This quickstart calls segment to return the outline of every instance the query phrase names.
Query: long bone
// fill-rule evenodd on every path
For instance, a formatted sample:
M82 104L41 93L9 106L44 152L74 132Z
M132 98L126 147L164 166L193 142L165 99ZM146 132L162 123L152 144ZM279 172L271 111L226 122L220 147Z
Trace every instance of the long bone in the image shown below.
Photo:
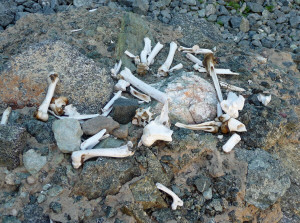
M83 150L88 150L93 148L93 147L97 145L104 135L106 131L106 129L104 129L100 131L96 134L86 140L82 143L81 144L80 149Z
M140 57L141 61L141 63L147 64L147 57L151 52L151 41L147 36L145 39L144 37L144 41L145 45L144 48L141 53Z
M11 107L7 107L3 113L2 116L0 125L1 124L2 125L6 125L8 122L9 117L12 110L12 108Z
M225 88L229 90L241 92L247 91L243 88L241 88L227 83L220 81L219 84L220 82L220 86Z
M151 97L160 102L164 104L167 101L168 97L166 94L152 87L134 76L129 69L125 67L125 69L120 72L120 75L128 82Z
M130 84L130 83L122 79L120 79L120 81L119 79L117 83L114 87L116 91L117 90L120 91L118 90L125 91L126 91L126 89Z
M130 87L130 93L137 98L148 103L152 100L151 99L150 96L147 95L139 92L132 87Z
M119 90L110 101L106 104L102 110L103 113L102 114L103 116L107 116L110 111L111 111L113 103L119 98L121 97L122 92L123 91Z
M133 146L132 142L128 141L127 145L122 146L117 148L106 148L96 149L86 150L76 151L72 153L72 163L73 167L77 169L78 168L83 164L83 162L89 159L96 157L107 157L122 158L126 157L131 156L135 153L134 152L130 150Z
M221 122L212 121L208 121L210 122L207 122L199 124L187 125L178 122L174 125L180 128L184 128L194 130L202 130L207 132L216 133L217 133L219 128L222 124Z
M183 201L172 191L163 185L159 183L156 183L156 185L158 189L163 191L168 194L173 198L173 202L171 206L173 211L177 209L177 206L183 206Z
M154 59L156 56L160 51L163 47L163 45L159 42L158 42L153 49L149 55L147 59L147 64L148 66L152 64L153 64L154 60Z
M169 72L170 68L171 65L177 48L177 44L175 42L171 42L170 44L170 48L168 56L164 64L160 67L159 66L158 72L158 76L167 76L168 72Z
M198 46L199 45L195 45L191 48L189 48L181 46L178 49L178 50L183 52L186 53L203 54L207 54L212 53L214 52L208 49L203 49Z
M58 74L54 73L53 73L48 76L48 81L49 85L48 90L46 96L44 100L38 109L35 116L36 118L42 121L47 121L49 117L48 114L48 109L52 98L54 94L55 88L59 79L58 76Z
M229 152L233 149L236 144L238 144L238 143L241 139L241 137L237 134L235 132L223 146L222 148L224 152L228 153Z

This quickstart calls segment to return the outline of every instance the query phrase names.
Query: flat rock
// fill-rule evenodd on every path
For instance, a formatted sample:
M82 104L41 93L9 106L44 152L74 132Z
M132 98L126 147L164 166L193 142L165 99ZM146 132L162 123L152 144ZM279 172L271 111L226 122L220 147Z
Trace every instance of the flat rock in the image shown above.
M113 119L120 123L121 124L126 124L132 121L132 118L135 116L137 108L139 107L138 101L134 99L130 99L118 98L113 105Z
M48 86L47 78L50 72L55 71L59 76L59 81L55 91L55 95L63 95L67 97L70 103L74 104L80 113L97 113L104 104L108 101L113 89L113 83L110 77L103 70L96 66L94 61L84 56L76 49L61 41L47 41L35 45L15 56L11 59L7 68L1 73L0 92L0 104L8 104L15 108L21 108L25 106L39 106L45 98Z
M74 119L63 119L61 120L57 120L53 123L52 127L57 144L57 145L61 152L66 153L71 153L80 149L81 140L81 136L83 135L79 121Z
M42 156L36 152L32 149L29 150L23 154L23 162L26 169L30 174L34 175L40 171L47 162L47 158L46 156Z
M100 116L94 118L84 122L82 125L82 129L84 134L87 135L94 135L103 129L106 129L106 133L112 133L113 130L120 127L119 123L115 121L110 117Z
M128 136L128 125L120 125L120 127L114 130L113 129L112 135L118 138L123 139L127 138Z

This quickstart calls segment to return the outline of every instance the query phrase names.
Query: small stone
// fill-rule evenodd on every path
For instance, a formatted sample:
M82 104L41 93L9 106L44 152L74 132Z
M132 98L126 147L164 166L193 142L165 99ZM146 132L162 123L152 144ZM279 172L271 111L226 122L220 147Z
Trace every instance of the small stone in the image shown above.
M266 38L263 38L261 41L262 46L268 48L273 48L273 44L274 45L271 41Z
M44 200L45 202L47 198L45 194L40 193L37 199L37 202L40 204L44 202Z
M15 19L16 21L25 16L29 14L29 12L17 12L15 16Z
M128 136L128 125L120 125L120 127L116 129L113 130L112 135L113 135L118 138L123 139L127 138Z
M243 18L235 16L230 19L230 23L232 27L233 28L240 28L241 23L242 19Z
M45 191L46 191L50 188L51 188L52 185L50 184L46 184L41 188Z
M5 215L7 216L3 216L2 221L2 223L21 223L20 219L19 221L15 216Z
M25 153L23 155L23 162L26 169L29 173L33 175L39 172L47 162L47 158L46 156L42 156L34 151L32 148Z
M134 0L133 5L132 3L133 11L133 12L144 15L146 15L149 8L149 0Z
M113 130L120 127L119 123L115 121L111 118L111 117L100 116L90 119L82 124L82 129L84 134L87 135L94 135L103 129L106 129L106 133L107 133L111 134Z
M241 31L245 33L249 31L250 29L249 21L245 18L243 16L240 24L240 27L239 27Z
M261 47L262 45L260 41L261 40L255 40L251 42L252 44L253 45L257 47Z
M86 6L90 6L92 4L92 0L74 0L73 2L74 6L79 7Z
M28 181L26 182L30 185L33 185L35 182L36 181L34 177L32 176L28 176L26 180Z
M257 3L251 2L247 2L247 6L249 7L252 12L257 12L255 13L259 12L257 13L262 12L263 12L264 9L263 6Z
M300 16L294 16L296 17L291 17L290 20L290 24L292 28L297 28L300 22Z
M203 197L207 200L213 199L212 198L212 190L211 186L208 190L203 193Z
M62 212L62 207L60 203L56 202L51 202L49 206L49 207L53 212L57 214Z
M71 153L80 149L81 140L81 136L83 135L79 121L74 119L63 119L61 120L57 120L53 122L52 128L59 150L64 153Z
M210 178L207 177L202 175L199 175L195 181L194 180L194 184L199 192L203 193L204 191L208 190L209 186L210 188L211 182Z
M135 116L136 110L139 106L138 101L134 99L130 99L118 98L113 105L113 119L120 123L121 124L126 124L132 121L132 118Z
M221 200L219 199L214 199L210 204L214 209L215 211L222 212L223 210L221 203Z
M269 19L270 17L270 12L268 10L264 10L262 13L262 17L265 19Z
M105 213L107 218L111 218L115 216L117 213L117 211L114 207L108 206L105 211Z
M216 13L216 9L214 5L212 4L208 4L205 9L205 13L206 17L207 17Z
M47 193L50 197L55 197L62 193L63 189L62 187L58 185L55 185L49 189Z
M126 144L127 143L123 140L113 138L109 137L110 138L107 138L103 140L101 140L99 144L94 147L94 149L105 148L116 148Z
M231 17L229 16L222 16L218 17L217 21L221 23L221 25L222 23L224 27L227 28L229 27L229 21Z
M197 4L196 0L183 0L183 3L188 5L195 6Z
M198 11L198 13L199 17L204 18L205 16L205 9L202 9Z
M225 6L220 6L218 9L218 13L216 14L221 15L229 15L229 13Z
M208 21L213 22L217 21L217 15L213 14L214 15L210 15L207 19Z
M276 23L281 24L286 22L287 20L288 19L284 16L280 16L276 21Z

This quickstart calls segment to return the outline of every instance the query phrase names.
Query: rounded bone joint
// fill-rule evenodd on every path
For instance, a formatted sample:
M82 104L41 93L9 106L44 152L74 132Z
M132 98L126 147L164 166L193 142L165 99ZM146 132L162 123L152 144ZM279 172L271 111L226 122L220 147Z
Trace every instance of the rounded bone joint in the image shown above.
M130 87L130 83L122 79L120 79L117 83L114 88L116 89L114 90L122 91L126 91L126 89L129 85Z
M257 97L260 102L265 106L267 106L267 105L271 100L271 95L267 96L263 94L259 94Z
M149 55L147 59L147 65L150 66L148 65L153 64L154 60L154 59L156 56L160 51L163 47L163 45L159 42L158 42L153 49Z
M243 96L241 95L238 96L234 93L233 92L229 92L227 98L227 100L223 100L221 103L221 106L224 112L225 112L233 118L237 118L239 116L239 112L238 111L243 109L245 100Z
M132 142L128 141L127 145L115 148L108 148L94 149L86 150L76 151L72 153L72 163L73 167L77 169L78 168L83 164L83 162L89 159L96 157L107 157L122 158L126 157L131 156L135 153L134 152L130 150L133 146Z
M175 53L177 48L177 44L175 42L171 42L170 44L170 48L168 56L164 64L160 67L159 66L158 72L158 76L167 76L168 73L170 69L171 64L172 64Z
M44 100L38 109L37 113L36 114L36 118L42 121L47 121L49 117L48 114L48 109L52 98L54 94L55 88L59 79L58 76L58 74L54 73L53 73L48 76L48 79L49 85L48 90L46 96Z
M173 202L171 206L172 210L176 210L177 208L177 206L183 206L183 201L171 190L162 184L158 183L156 183L156 187L160 190L161 190L168 194L173 198Z
M149 111L151 107L149 107L145 109L141 108L138 108L136 111L136 113L132 120L132 124L140 126L146 126L152 119L153 113Z
M241 139L241 137L237 134L235 132L223 146L222 148L224 152L228 153L234 148L236 144L238 144Z
M57 98L54 97L51 99L50 108L56 115L62 115L64 112L64 108L68 103L68 99L66 97L62 96L61 96Z
M1 124L2 125L6 125L8 122L9 117L11 113L12 109L11 107L7 107L3 113L2 116L0 125Z
M86 140L82 143L81 144L80 149L83 150L87 150L91 149L99 143L99 142L102 138L106 132L106 129L104 129L100 131L96 134Z
M140 57L141 61L141 63L143 63L147 64L147 57L151 52L151 41L147 36L145 39L144 37L144 41L145 45L144 48L141 53Z

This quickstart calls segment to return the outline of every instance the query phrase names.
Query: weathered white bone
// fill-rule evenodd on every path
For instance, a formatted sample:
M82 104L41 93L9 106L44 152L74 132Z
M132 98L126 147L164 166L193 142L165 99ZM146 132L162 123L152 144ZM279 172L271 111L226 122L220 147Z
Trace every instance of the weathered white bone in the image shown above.
M110 101L106 104L102 110L103 113L107 112L111 108L113 104L117 99L121 97L122 91L120 91L122 90L118 91Z
M194 130L202 130L208 132L214 133L218 132L219 127L223 124L220 122L212 121L211 121L199 124L186 125L178 122L174 125L180 128L184 128Z
M140 126L146 126L152 119L153 113L149 111L151 107L149 107L145 109L141 108L138 108L136 111L136 113L132 120L132 124Z
M107 157L122 158L126 157L131 156L135 153L134 152L129 150L133 147L132 141L128 141L127 145L122 146L117 148L106 148L96 149L86 150L76 151L72 153L72 163L73 167L77 169L78 168L83 164L83 162L89 159L96 157Z
M130 84L130 83L122 79L118 80L118 81L114 88L116 89L114 90L122 91L126 91L126 89Z
M37 113L36 114L36 118L42 121L47 121L49 117L48 114L48 109L52 98L54 94L55 88L59 79L58 76L58 74L54 73L53 73L48 76L48 81L49 85L48 90L46 96L44 100L38 109Z
M1 122L0 124L2 125L6 125L8 122L9 117L12 110L12 108L11 107L7 107L4 111L2 115Z
M62 96L61 96L57 98L53 97L51 100L50 106L49 106L52 111L57 115L62 115L64 112L64 108L68 103L68 99L66 97Z
M163 191L168 194L173 198L173 202L171 206L173 211L177 209L177 206L183 206L183 201L172 191L163 185L159 183L156 183L156 185L158 189Z
M162 110L161 115L157 116L155 120L150 122L149 124L145 126L143 130L143 134L141 139L141 143L146 146L151 146L154 142L158 140L167 141L169 142L172 141L172 135L173 131L169 129L171 128L169 127L168 108L168 102L166 102L163 107Z
M232 118L231 117L228 121L228 127L231 133L232 132L245 132L247 131L245 125L236 119Z
M219 84L220 82L220 86L225 88L229 90L241 92L247 91L243 88L241 88L224 82L222 82L220 80Z
M220 104L218 101L217 106L217 117L221 117L219 116L223 115L222 109Z
M227 98L227 100L223 100L221 103L221 106L224 112L225 112L233 118L237 118L239 116L239 112L238 111L243 109L245 100L243 96L241 95L238 96L234 93L233 92L229 92Z
M126 50L124 53L129 57L133 59L135 64L138 65L141 61L140 62L140 57L138 56L133 55L133 54Z
M153 64L154 60L154 59L156 56L160 51L163 47L163 45L159 42L158 42L153 49L149 55L147 59L147 64L148 66L152 64Z
M207 54L212 53L214 52L208 49L203 49L198 46L199 45L195 45L191 48L188 48L180 46L179 49L179 51L181 51L185 53L201 54Z
M203 65L202 61L193 55L189 53L187 53L186 56L187 58L196 64L200 65L198 66L203 66ZM207 71L204 69L206 68L202 68L206 71L204 71L205 72Z
M145 63L146 65L147 61L147 57L151 52L151 41L147 36L145 39L144 37L144 41L145 45L144 48L141 53L140 57L141 61L141 63Z
M101 114L101 116L106 116L104 117L108 116L111 111L112 111L113 107L110 107L110 108Z
M76 107L75 107L72 104L65 106L64 111L64 115L67 115L65 116L57 116L53 111L49 110L47 111L54 116L59 119L73 119L82 120L94 118L100 115L98 114L82 114L78 113Z
M97 145L104 135L106 131L106 129L104 129L100 131L96 134L86 140L82 143L81 144L80 149L83 150L88 150L93 148L93 147Z
M180 64L178 64L173 67L169 70L169 72L173 72L175 70L179 70L183 68L183 66L180 62Z
M221 69L215 68L215 71L217 75L239 75L239 73L233 72L229 69ZM203 67L198 66L194 65L193 68L198 71L198 72L203 73L207 72L205 68Z
M151 97L164 104L167 101L168 97L166 94L152 87L134 76L129 69L125 67L125 69L121 71L120 75L127 81L131 84Z
M195 45L191 48L183 47L184 46L179 46L178 51L186 51L195 52L201 48L197 45Z
M130 85L130 93L137 98L148 103L152 100L151 99L150 96L147 95L140 92L139 92L132 87Z
M223 146L222 148L224 152L228 153L229 152L233 149L236 144L238 144L238 143L241 139L241 137L237 134L235 132Z
M222 115L218 117L218 120L222 122L226 122L227 121L231 118L230 115L226 114L222 114Z
M167 76L168 73L171 65L177 48L177 44L175 42L171 42L170 44L170 48L168 56L164 64L160 67L159 66L158 72L158 76Z
M257 97L260 102L265 106L267 106L267 105L271 100L271 95L268 96L263 94L259 94Z
M115 78L117 78L117 76L120 70L122 64L122 60L120 60L118 64L117 62L112 70L111 68L111 76Z

